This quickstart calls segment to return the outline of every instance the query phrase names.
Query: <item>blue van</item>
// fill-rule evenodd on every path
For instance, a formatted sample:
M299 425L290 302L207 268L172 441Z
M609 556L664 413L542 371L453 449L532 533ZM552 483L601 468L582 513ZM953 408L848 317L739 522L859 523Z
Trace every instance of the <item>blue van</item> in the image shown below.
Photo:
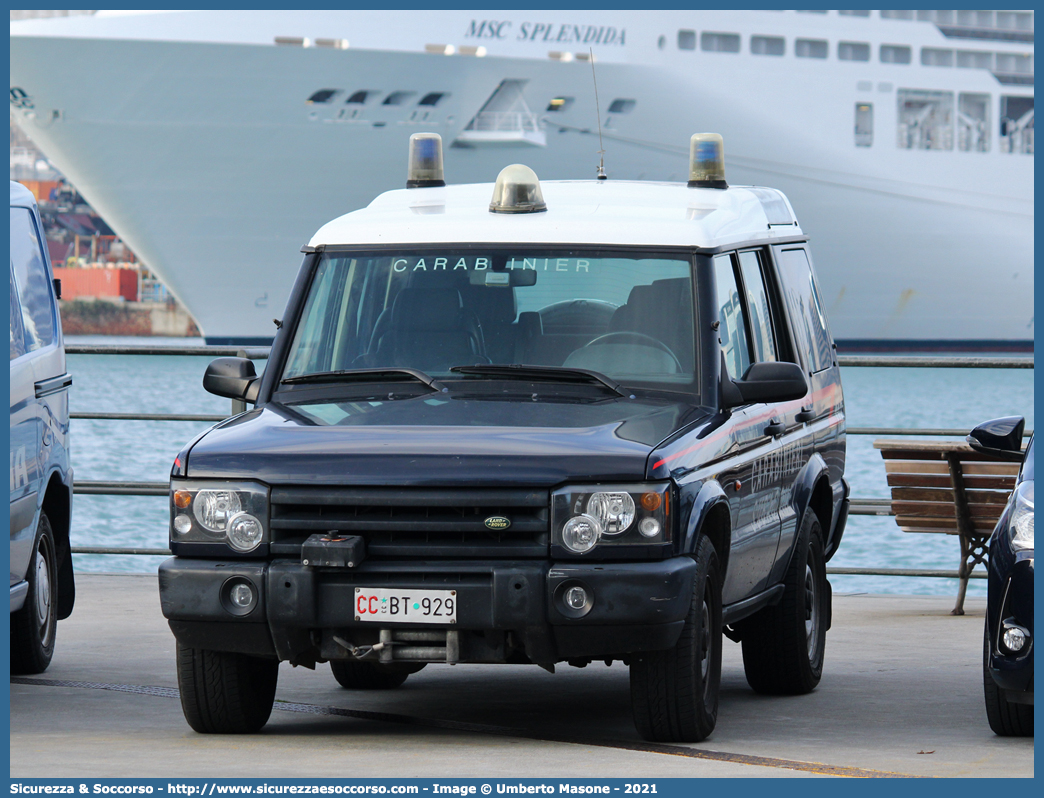
M33 194L19 183L10 182L11 209L10 234L10 449L10 565L11 673L40 673L48 667L54 650L57 621L70 616L74 602L74 579L69 540L73 481L69 452L69 421L68 390L73 380L67 372L57 299L61 291L50 271L42 225Z

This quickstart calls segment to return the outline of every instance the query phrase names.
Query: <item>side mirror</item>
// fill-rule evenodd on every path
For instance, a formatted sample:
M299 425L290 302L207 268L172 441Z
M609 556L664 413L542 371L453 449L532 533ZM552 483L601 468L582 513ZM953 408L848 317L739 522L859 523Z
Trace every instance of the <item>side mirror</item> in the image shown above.
M1022 440L1025 423L1024 417L1018 416L1013 416L994 419L979 425L970 432L966 439L968 443L975 451L1008 459L1020 459L1022 452Z
M215 395L252 403L256 402L260 385L260 381L256 374L253 362L245 358L233 357L224 357L212 361L207 367L203 380L203 386L206 391Z
M759 362L751 365L740 380L731 380L737 391L723 391L727 407L758 402L779 402L802 398L808 393L808 386L803 370L798 364L779 362Z

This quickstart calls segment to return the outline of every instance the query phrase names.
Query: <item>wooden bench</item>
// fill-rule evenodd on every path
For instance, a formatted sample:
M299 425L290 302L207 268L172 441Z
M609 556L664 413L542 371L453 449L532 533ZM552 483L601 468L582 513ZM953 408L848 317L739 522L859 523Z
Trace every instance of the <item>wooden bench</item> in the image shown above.
M1020 464L977 452L964 442L944 441L879 440L873 442L884 458L888 484L891 489L891 510L903 532L959 535L961 556L958 572L960 583L956 604L951 614L964 615L963 606L969 577L976 563L985 564L987 553L986 545L1013 489Z

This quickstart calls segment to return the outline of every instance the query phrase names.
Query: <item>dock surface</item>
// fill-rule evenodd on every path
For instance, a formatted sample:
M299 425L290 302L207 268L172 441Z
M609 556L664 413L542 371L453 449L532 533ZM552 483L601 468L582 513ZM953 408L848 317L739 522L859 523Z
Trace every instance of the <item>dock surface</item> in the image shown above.
M823 679L812 695L770 698L754 694L745 682L739 645L725 641L719 718L714 735L700 744L656 745L640 741L631 720L627 667L597 663L582 669L560 666L554 675L533 666L430 665L393 691L350 691L339 687L326 664L313 671L281 664L275 711L261 734L245 736L198 735L185 724L178 698L173 637L160 613L156 576L79 574L75 613L58 626L57 651L46 674L11 679L11 777L337 777L631 778L840 776L1033 777L1033 739L1000 738L989 729L983 704L981 654L985 599L967 599L965 617L950 616L953 597L836 595Z

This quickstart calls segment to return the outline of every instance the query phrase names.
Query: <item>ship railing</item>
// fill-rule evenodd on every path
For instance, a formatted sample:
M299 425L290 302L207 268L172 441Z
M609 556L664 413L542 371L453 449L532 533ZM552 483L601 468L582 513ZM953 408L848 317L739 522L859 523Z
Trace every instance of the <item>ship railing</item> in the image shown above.
M1033 356L952 356L838 355L838 364L843 368L973 368L1034 369ZM110 345L66 344L66 353L70 355L136 355L221 357L231 356L257 360L268 359L269 347ZM231 414L70 412L70 419L136 421L181 421L217 423L246 410L245 402L232 400ZM84 495L169 496L168 482L148 482L93 480L75 480L74 493ZM929 569L841 567L831 565L826 571L832 575L959 578L958 570ZM848 426L847 435L872 436L917 436L964 437L970 430L952 428L863 427ZM852 497L850 502L849 516L893 516L890 499ZM75 546L70 549L74 554L171 555L167 548ZM978 571L971 573L972 579L986 579L986 573ZM1033 430L1024 430L1024 437L1030 437Z

